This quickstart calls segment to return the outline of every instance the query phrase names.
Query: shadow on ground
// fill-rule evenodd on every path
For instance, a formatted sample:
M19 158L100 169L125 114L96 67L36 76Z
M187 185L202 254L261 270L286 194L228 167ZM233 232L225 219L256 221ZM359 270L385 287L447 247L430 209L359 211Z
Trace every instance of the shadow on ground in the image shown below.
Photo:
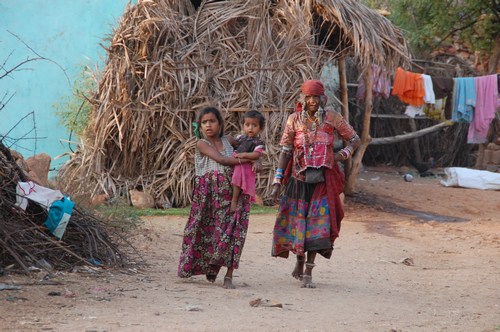
M385 212L411 216L417 219L425 222L429 221L446 222L465 222L470 220L459 217L436 214L424 211L415 210L400 206L392 202L385 199L380 198L368 193L357 193L353 196L346 198L350 201L356 204L364 205L368 207L377 209Z

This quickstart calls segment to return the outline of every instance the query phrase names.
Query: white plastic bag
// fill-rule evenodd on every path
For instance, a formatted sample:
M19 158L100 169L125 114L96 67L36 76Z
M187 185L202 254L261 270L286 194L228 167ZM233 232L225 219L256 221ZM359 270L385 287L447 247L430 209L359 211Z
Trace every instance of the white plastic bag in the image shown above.
M456 167L451 167L444 170L447 177L446 179L439 181L442 185L447 187L454 186L476 189L487 190L500 190L500 173L496 173L487 171L470 169L466 168Z

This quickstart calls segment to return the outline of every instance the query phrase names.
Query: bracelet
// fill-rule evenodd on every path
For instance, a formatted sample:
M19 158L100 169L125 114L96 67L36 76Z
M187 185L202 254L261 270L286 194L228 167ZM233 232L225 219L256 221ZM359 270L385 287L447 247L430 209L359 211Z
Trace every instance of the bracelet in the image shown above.
M344 148L347 149L349 152L349 154L351 157L354 151L354 148L353 150L352 146L349 145Z
M282 179L278 178L275 177L272 183L273 185L276 184L281 185L281 180Z
M284 176L284 169L282 168L277 168L276 171L275 175L275 179L282 179Z
M356 134L355 135L351 137L348 141L350 142L348 143L351 143L355 141L360 140L359 136Z
M340 150L340 151L338 152L344 156L346 160L349 159L352 154L352 152L353 152L351 147L350 146L346 146L346 147Z
M281 152L287 155L291 155L292 153L292 148L288 146L282 146L281 148Z

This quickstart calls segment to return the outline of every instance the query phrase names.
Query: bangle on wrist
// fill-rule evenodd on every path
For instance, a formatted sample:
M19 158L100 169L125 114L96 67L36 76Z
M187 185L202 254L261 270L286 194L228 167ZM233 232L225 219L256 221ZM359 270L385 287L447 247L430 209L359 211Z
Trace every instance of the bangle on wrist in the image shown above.
M274 185L275 184L281 185L281 178L277 178L275 177L272 184Z
M349 147L346 147L339 151L339 153L340 153L344 156L346 160L350 157L352 152Z

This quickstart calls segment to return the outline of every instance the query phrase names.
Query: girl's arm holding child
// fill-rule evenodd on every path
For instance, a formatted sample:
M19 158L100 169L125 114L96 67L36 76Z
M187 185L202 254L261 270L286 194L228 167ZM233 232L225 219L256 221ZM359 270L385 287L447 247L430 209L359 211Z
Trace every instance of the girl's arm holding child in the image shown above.
M262 154L263 153L256 151L252 151L254 152L248 152L236 153L235 152L234 157L244 159L256 160L259 159Z
M207 156L218 163L227 166L231 166L236 165L242 163L251 162L252 160L245 158L241 158L223 156L215 147L203 140L199 140L197 143L197 147L200 152L201 153Z

